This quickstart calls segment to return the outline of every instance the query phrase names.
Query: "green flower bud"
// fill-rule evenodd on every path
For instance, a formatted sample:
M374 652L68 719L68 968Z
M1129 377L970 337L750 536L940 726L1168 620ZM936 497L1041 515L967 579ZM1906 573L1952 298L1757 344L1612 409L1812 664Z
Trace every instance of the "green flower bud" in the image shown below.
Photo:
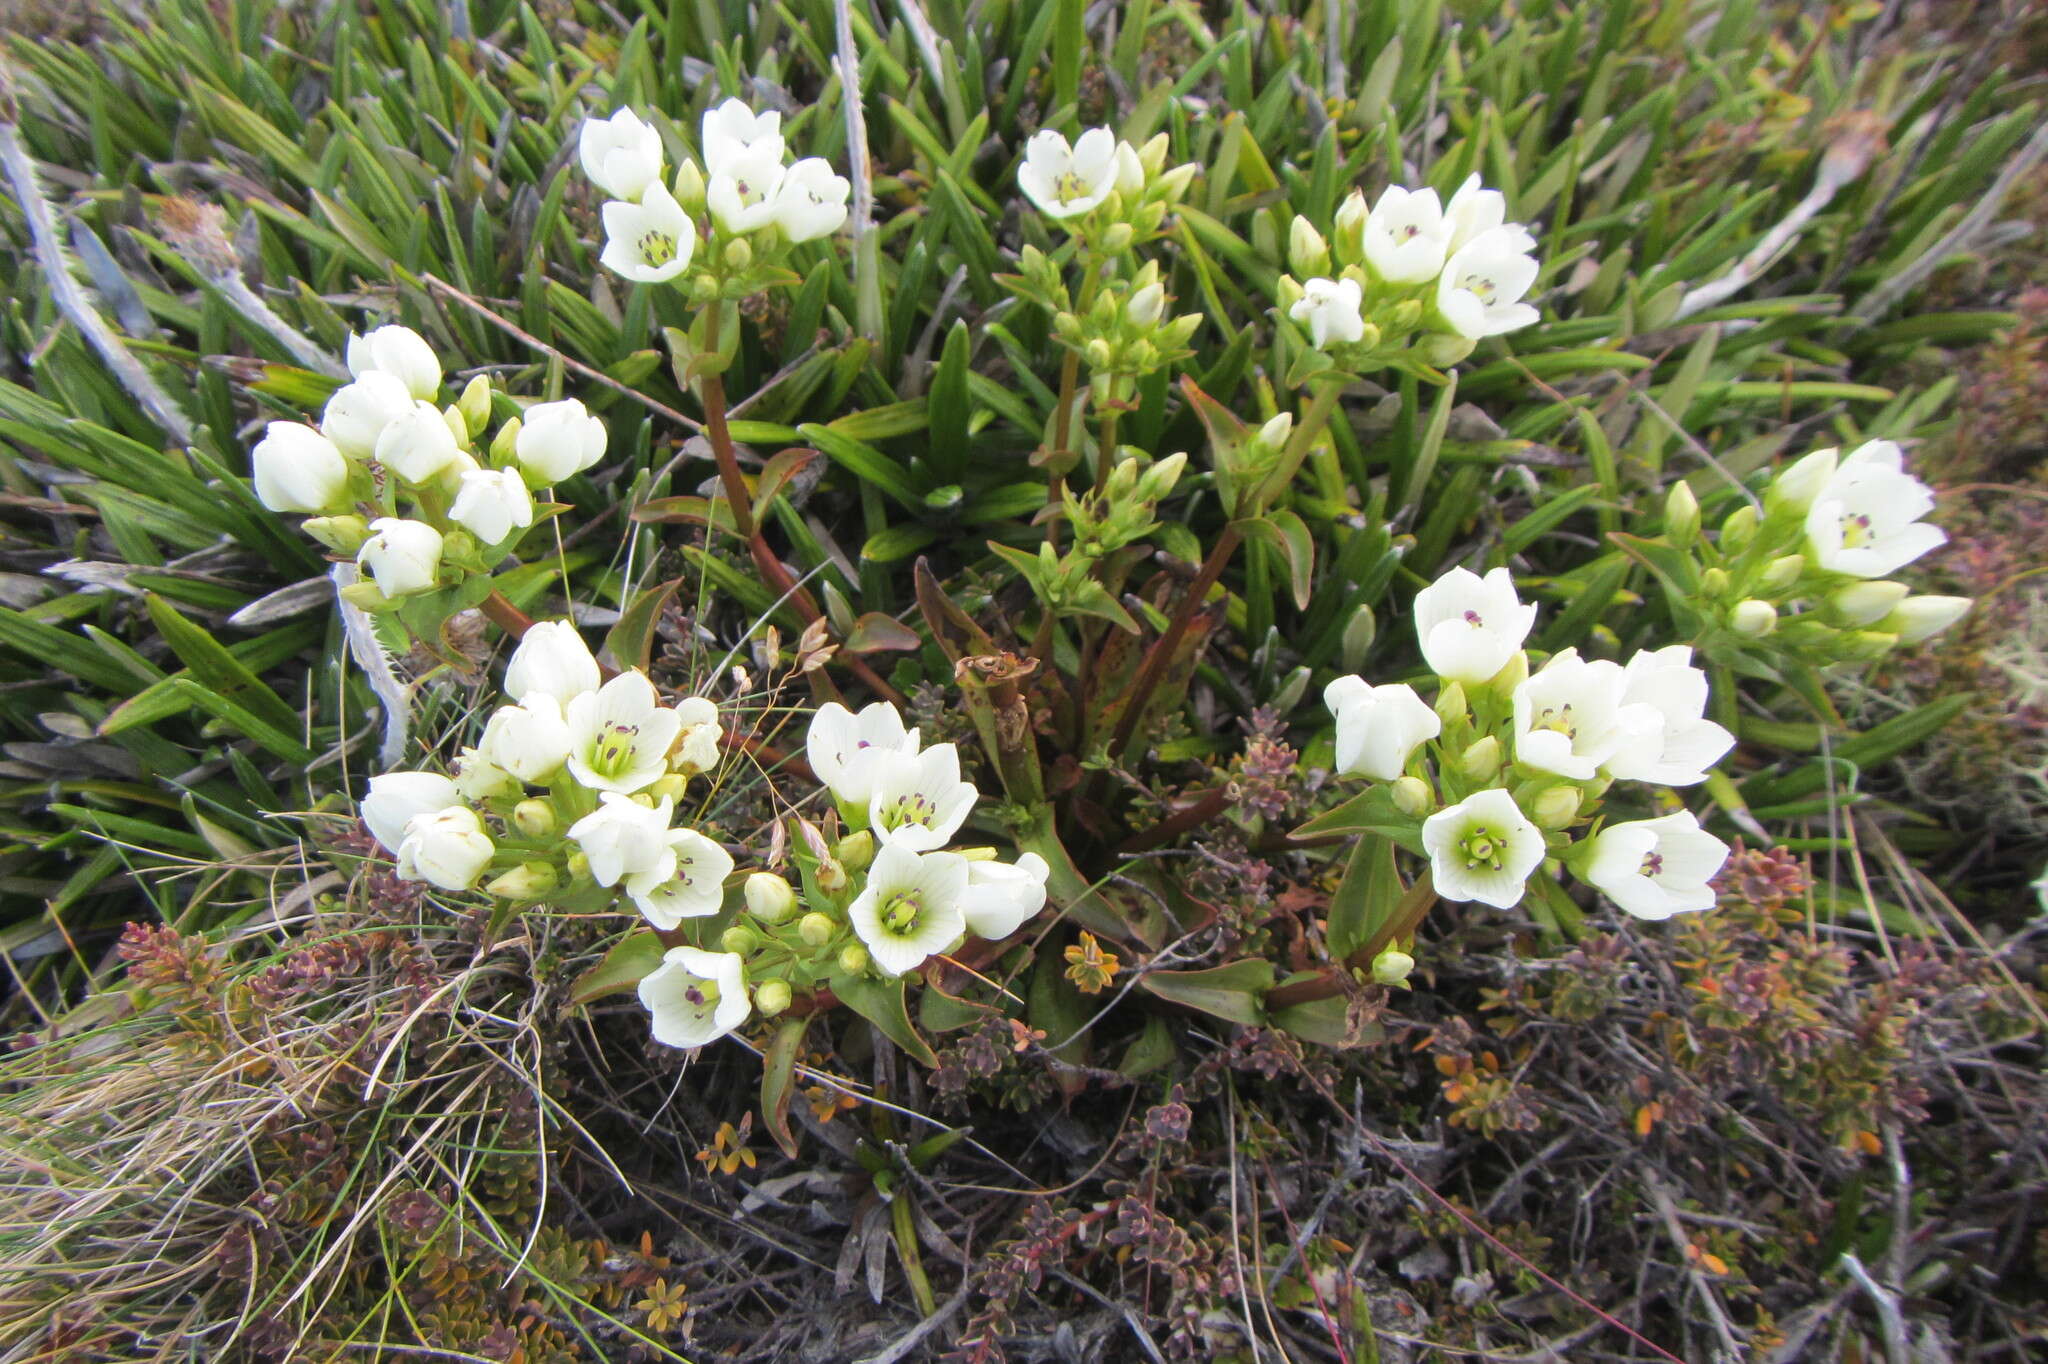
M1447 368L1460 362L1470 356L1477 346L1474 339L1451 333L1431 333L1423 338L1419 344L1424 359L1438 368ZM1376 344L1377 336L1362 339L1362 344Z
M801 940L809 947L821 947L831 940L837 930L834 920L822 913L814 911L807 914L799 921L798 930Z
M1109 368L1114 361L1114 354L1106 341L1098 337L1088 342L1084 348L1084 358L1091 367L1098 370Z
M1347 624L1340 639L1340 654L1341 666L1345 671L1354 673L1362 671L1366 655L1376 637L1376 616L1370 607L1362 605Z
M785 920L794 912L797 902L794 890L786 879L772 872L757 872L748 876L742 886L747 910L754 917L764 923L773 925Z
M724 951L744 956L751 955L761 944L762 938L755 930L743 924L737 923L725 929L721 935L720 944Z
M791 989L787 982L777 979L771 979L758 984L754 990L754 1006L763 1017L775 1017L790 1007L793 998Z
M371 535L364 517L356 515L314 517L302 523L302 529L313 539L338 555L354 558Z
M842 837L833 850L833 857L849 872L863 871L872 863L876 850L876 842L873 833L865 828Z
M1720 548L1729 553L1739 552L1754 537L1759 521L1757 509L1752 505L1745 503L1730 514L1723 522L1720 533Z
M1885 631L1898 634L1900 644L1911 645L1917 644L1948 628L1967 614L1973 604L1972 599L1952 596L1923 595L1910 597L1886 618L1881 627Z
M1389 987L1404 987L1416 964L1415 959L1409 954L1390 945L1378 954L1372 964L1372 977L1376 983Z
M687 790L688 778L682 774L671 772L657 779L646 788L646 793L656 800L666 796L673 800L680 800Z
M701 170L693 160L685 159L677 168L673 193L679 205L692 215L701 215L704 207L706 186Z
M1701 524L1700 505L1688 483L1681 479L1673 484L1667 495L1665 507L1665 535L1673 545L1688 546L1698 537Z
M1404 775L1389 785L1394 804L1401 812L1412 817L1420 816L1431 807L1433 794L1429 785L1417 777Z
M1707 599L1714 599L1726 595L1731 585L1730 575L1723 569L1716 566L1707 568L1701 575L1699 585L1700 594Z
M1790 589L1799 579L1805 569L1805 557L1796 553L1782 556L1772 561L1766 568L1759 584L1768 591L1781 592Z
M1555 831L1567 828L1576 820L1583 801L1583 794L1579 787L1569 785L1556 785L1543 790L1535 799L1530 809L1531 819L1542 829Z
M744 237L731 239L726 245L723 252L723 261L728 270L738 272L746 270L753 263L753 250L750 244Z
M1291 223L1288 248L1288 260L1290 268L1296 275L1314 277L1327 275L1329 268L1329 252L1327 243L1306 217L1297 214Z
M515 459L517 439L522 428L522 420L515 416L500 427L489 448L489 456L493 463L502 466L511 465Z
M1882 657L1897 647L1900 638L1897 634L1880 630L1858 630L1844 633L1840 638L1843 655L1852 661L1873 661Z
M442 410L443 419L458 446L466 448L469 442L469 431L467 417L458 404L448 406Z
M1434 708L1440 719L1447 725L1463 721L1468 716L1468 705L1465 691L1461 683L1454 681L1448 683L1439 691Z
M1135 231L1129 223L1112 223L1101 235L1100 248L1108 254L1120 254L1129 249L1135 238Z
M530 900L539 898L551 892L558 884L558 877L553 865L536 861L522 864L486 883L485 890L495 897L511 900Z
M1422 303L1414 299L1406 299L1395 305L1386 315L1385 330L1401 333L1413 331L1420 321L1422 314Z
M1525 651L1517 650L1486 685L1495 692L1510 693L1528 679L1530 672L1528 656Z
M1738 603L1731 613L1729 623L1731 628L1738 633L1751 637L1760 638L1769 634L1777 627L1778 613L1772 603L1752 598Z
M1184 197L1199 168L1195 163L1185 163L1157 176L1153 192L1167 202L1177 203Z
M828 857L820 862L814 874L819 888L828 894L836 895L844 890L848 883L848 875L845 866L834 858Z
M512 821L518 831L530 838L541 838L553 833L558 826L557 812L551 800L544 798L529 798L520 802L513 810Z
M566 868L572 880L585 880L590 877L588 856L580 850L571 853L566 860Z
M374 614L395 610L398 604L388 597L371 581L365 579L341 588L338 594L345 600L363 611Z
M465 423L465 431L461 436L464 443L481 435L488 423L492 405L491 387L487 376L477 375L466 385L457 402L457 407Z
M1497 737L1489 734L1468 746L1459 758L1459 768L1463 774L1477 781L1489 781L1500 772L1503 761L1502 747Z
M840 969L847 974L857 974L866 970L870 960L867 950L859 943L850 943L841 950L838 960Z

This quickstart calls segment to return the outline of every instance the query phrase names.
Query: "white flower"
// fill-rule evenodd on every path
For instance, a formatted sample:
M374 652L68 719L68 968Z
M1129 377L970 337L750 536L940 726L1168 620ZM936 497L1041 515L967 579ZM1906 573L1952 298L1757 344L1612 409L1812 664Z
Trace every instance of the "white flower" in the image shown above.
M640 203L610 200L600 210L607 236L599 261L618 275L637 282L660 283L673 278L689 266L696 240L696 228L668 189L657 181L648 186Z
M1542 862L1546 848L1541 832L1525 817L1507 790L1484 790L1425 819L1422 830L1423 843L1430 857L1435 893L1444 900L1477 900L1503 909L1520 902L1527 878Z
M507 539L515 530L531 526L534 520L534 504L524 480L517 471L473 469L462 472L460 487L449 512L450 518L470 531L484 545L495 545Z
M732 234L741 234L759 229L777 221L779 196L786 171L777 154L772 157L759 149L734 157L721 172L711 175L706 190L706 208L721 229Z
M869 804L870 822L879 840L919 852L942 847L959 828L978 799L976 787L960 778L957 748L952 743L934 745L913 756L899 752L886 753L874 759L873 788Z
M919 750L919 732L916 728L906 729L900 714L892 704L878 701L866 706L857 715L838 702L828 702L815 712L806 739L806 757L813 772L842 804L865 808L874 791L875 763L879 754L892 751L914 756Z
M1335 771L1389 782L1400 778L1416 746L1441 734L1441 720L1408 684L1371 685L1355 674L1334 679L1324 690L1325 704L1336 718Z
M1091 128L1070 146L1064 135L1053 129L1041 129L1026 142L1024 159L1017 172L1019 187L1045 215L1059 220L1084 214L1099 206L1115 187L1118 173L1115 137L1107 128Z
M913 969L934 953L944 951L966 931L962 901L968 889L969 865L959 854L940 852L920 853L900 844L888 844L879 851L869 869L866 886L848 908L848 920L877 967L893 977Z
M1540 268L1527 251L1533 244L1524 230L1513 226L1494 228L1480 234L1456 252L1442 270L1436 295L1437 308L1446 323L1460 336L1469 340L1498 335L1534 324L1541 317L1535 308L1521 301L1535 281Z
M1533 251L1536 241L1522 225L1506 223L1506 198L1498 191L1483 188L1478 173L1470 175L1444 207L1447 236L1446 257L1455 255L1457 251L1485 232L1504 227L1516 234L1522 251Z
M1537 608L1519 602L1509 571L1503 567L1491 570L1483 579L1463 568L1454 568L1416 596L1413 608L1419 642L1426 661L1439 677L1472 685L1483 684L1501 670L1520 649L1533 624Z
M1014 864L995 861L969 861L967 886L960 902L967 932L992 942L1007 938L1042 909L1046 899L1046 880L1050 869L1044 858L1035 852L1025 852Z
M1307 280L1303 286L1303 296L1293 304L1289 311L1290 318L1305 325L1310 332L1312 344L1320 350L1331 343L1358 343L1365 336L1365 323L1362 310L1362 285L1354 278L1333 279L1317 277Z
M473 885L496 851L476 812L464 805L453 805L439 811L416 815L408 822L397 853L395 873L400 879L411 881L423 880L450 891L464 890Z
M780 164L786 145L780 133L780 113L776 111L755 112L739 98L729 98L705 113L700 128L700 142L707 173L714 177L739 160L759 158Z
M1401 186L1389 186L1369 214L1363 234L1363 248L1367 263L1378 278L1396 284L1419 284L1437 276L1444 267L1449 231L1438 196L1432 188L1413 191Z
M521 427L515 441L515 458L535 485L550 486L596 464L606 452L606 427L576 398L532 405L521 415Z
M323 410L320 430L349 458L362 460L374 454L379 437L388 423L413 411L417 401L401 379L373 369L333 393Z
M579 134L579 157L586 176L609 195L620 200L637 201L649 186L658 183L663 163L663 148L657 129L639 119L630 109L621 108L606 119L585 119Z
M386 325L362 335L351 334L346 346L346 362L352 377L359 379L372 372L384 373L400 380L414 399L430 401L439 396L443 375L441 364L431 347L418 333L404 326Z
M506 668L504 690L522 704L543 693L564 705L580 694L597 690L601 681L598 665L572 621L541 621L529 627Z
M317 513L331 510L345 501L351 466L332 441L309 425L276 421L268 424L265 437L252 450L252 473L257 497L271 511Z
M397 771L370 777L367 794L360 805L360 816L378 842L388 851L396 853L403 839L407 823L417 815L441 810L460 803L461 796L454 781L438 773L414 771Z
M387 422L377 439L374 449L376 461L405 482L417 485L428 482L462 460L463 453L441 410L426 402L415 402L409 411Z
M722 751L722 730L715 704L706 698L688 697L677 703L674 709L680 726L672 767L685 775L694 775L717 767Z
M1882 628L1897 635L1901 645L1916 645L1948 628L1967 614L1973 604L1972 599L1952 596L1921 595L1907 598L1884 620Z
M803 158L789 167L776 192L772 211L773 219L790 242L803 242L830 235L846 222L848 215L846 204L850 191L849 180L836 174L828 162L820 158Z
M1658 650L1637 652L1624 666L1623 707L1647 707L1659 716L1655 727L1632 729L1630 737L1605 761L1606 772L1617 778L1678 786L1704 782L1708 770L1735 744L1734 736L1720 724L1702 717L1710 696L1707 674L1691 664L1691 648L1674 644Z
M640 981L637 994L652 1016L652 1034L657 1043L678 1048L699 1048L737 1029L752 1012L746 992L742 959L737 953L713 953L686 946L667 949L661 966Z
M1625 678L1621 666L1610 661L1581 659L1573 647L1553 656L1539 672L1521 682L1513 692L1514 758L1519 764L1580 781L1588 780L1627 743L1642 744L1661 729L1662 717L1654 707L1623 708L1622 696Z
M1721 840L1701 829L1693 813L1681 811L1661 818L1608 825L1576 859L1583 879L1604 893L1627 913L1642 919L1663 920L1677 913L1713 909L1717 897L1709 883L1722 867L1730 850Z
M630 797L609 791L600 794L600 808L571 825L567 832L586 857L592 877L600 885L611 886L628 876L648 878L659 884L674 874L676 853L667 841L674 802L665 796L654 807L643 806Z
M667 845L674 856L667 875L658 875L653 871L626 875L623 887L647 920L661 930L675 929L682 919L713 915L723 907L724 881L734 868L733 858L715 842L692 829L672 829L667 835Z
M632 670L613 678L596 691L580 694L566 703L565 714L572 741L567 766L578 782L593 790L630 793L653 783L668 772L667 755L681 728L681 717L673 710L660 706L657 690L644 673Z
M370 522L371 535L357 555L358 566L372 575L383 595L394 598L431 589L435 585L443 543L442 534L429 524L405 519L385 517Z
M523 704L502 706L489 718L479 748L483 757L524 782L541 783L554 774L567 759L573 739L558 702L546 693L536 693Z
M1931 489L1903 471L1900 447L1886 440L1864 444L1842 460L1816 496L1805 518L1806 541L1818 564L1826 570L1864 578L1882 578L1946 542L1942 529L1918 520L1935 506Z

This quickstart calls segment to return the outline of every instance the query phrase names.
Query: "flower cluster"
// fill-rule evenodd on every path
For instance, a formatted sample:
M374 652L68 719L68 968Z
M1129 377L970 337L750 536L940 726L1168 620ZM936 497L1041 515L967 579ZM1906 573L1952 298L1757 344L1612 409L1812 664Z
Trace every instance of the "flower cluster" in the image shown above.
M448 407L437 406L443 387L442 363L422 336L402 326L383 326L349 340L346 357L352 380L331 394L318 425L273 421L251 454L256 496L274 512L308 514L305 531L338 555L350 557L371 580L346 589L352 601L368 610L390 609L402 600L484 574L550 509L532 495L592 466L606 453L605 426L575 399L533 404L505 420L492 440L484 444L497 401L488 379L478 375Z
M1718 652L1778 655L1819 664L1879 658L1897 646L1919 643L1958 621L1972 605L1969 598L1915 594L1890 576L1946 541L1945 532L1921 519L1934 507L1933 491L1906 471L1900 446L1882 440L1867 442L1843 457L1833 448L1812 452L1780 472L1766 490L1761 508L1747 502L1726 517L1714 537L1701 532L1698 500L1683 483L1668 496L1664 542L1643 551L1669 554L1671 563L1660 563L1675 612Z
M601 909L622 894L649 923L664 929L720 911L733 859L718 843L692 829L672 827L674 807L692 777L715 770L721 758L721 723L714 703L696 696L667 707L644 672L630 670L603 681L598 663L569 621L531 626L511 660L504 685L512 699L491 714L476 745L461 751L453 778L426 771L394 772L372 778L360 811L373 836L396 857L398 876L455 891L471 889L495 870L483 889L501 899Z
M1532 673L1524 646L1537 609L1520 601L1505 567L1479 576L1459 567L1418 594L1413 611L1422 653L1441 684L1432 706L1408 684L1371 685L1359 676L1340 677L1327 686L1324 699L1336 718L1335 768L1385 785L1393 818L1416 821L1412 840L1429 860L1435 894L1444 899L1514 907L1545 862L1560 863L1633 915L1653 920L1713 906L1709 881L1725 860L1728 848L1686 812L1599 827L1598 803L1616 780L1680 787L1700 783L1735 741L1727 729L1705 717L1709 682L1683 644L1638 653L1623 663L1582 658L1574 648L1554 654Z
M1444 204L1434 190L1389 186L1369 209L1363 192L1354 189L1338 210L1327 237L1303 216L1293 219L1286 255L1294 274L1281 277L1279 302L1313 349L1335 367L1356 372L1391 364L1450 365L1467 356L1479 340L1531 326L1540 316L1525 299L1539 275L1535 238L1525 226L1507 221L1504 195L1484 187L1475 173Z
M1168 137L1162 132L1140 148L1120 139L1107 127L1094 127L1072 142L1055 129L1041 129L1028 140L1017 173L1018 186L1042 214L1106 254L1117 254L1158 233L1172 207L1183 198L1198 168L1190 162L1167 170Z
M700 302L755 293L768 282L773 261L783 247L829 236L845 224L850 186L824 159L812 157L786 163L780 113L755 111L738 99L728 99L703 115L698 146L704 165L685 157L671 182L665 175L661 133L626 108L582 125L578 155L587 178L612 197L601 209L606 238L600 261L615 273L641 284L682 280L691 297Z

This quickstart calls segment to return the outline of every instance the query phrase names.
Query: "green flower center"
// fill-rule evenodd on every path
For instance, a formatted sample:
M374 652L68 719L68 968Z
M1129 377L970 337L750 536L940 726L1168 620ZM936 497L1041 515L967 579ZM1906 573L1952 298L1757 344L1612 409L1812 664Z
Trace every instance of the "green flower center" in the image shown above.
M911 825L930 828L937 815L937 803L921 792L911 792L898 797L884 808L882 820L884 827L892 830Z
M1664 860L1659 852L1652 851L1643 858L1638 874L1646 878L1654 878L1662 874L1664 869Z
M1071 169L1056 177L1053 187L1055 197L1063 204L1073 202L1088 196L1089 189L1085 182Z
M1565 703L1560 706L1544 708L1538 712L1531 726L1532 730L1547 730L1564 734L1567 738L1575 741L1578 731L1573 715L1572 703Z
M614 778L619 777L632 768L636 754L638 726L608 723L599 734L590 756L590 766L602 776Z
M1845 548L1857 548L1866 545L1872 538L1872 523L1869 515L1860 513L1844 515L1841 520L1842 543Z
M693 978L683 993L685 1000L694 1007L705 1008L716 1006L720 998L720 990L713 980L702 978Z
M677 241L673 235L656 229L648 229L642 233L637 242L637 248L648 265L658 267L668 264L677 257Z
M1502 870L1503 841L1486 824L1475 824L1467 829L1459 844L1460 850L1464 853L1468 870L1482 866L1495 871Z
M921 919L922 911L921 897L914 891L897 891L884 901L880 916L881 924L894 934L908 936L914 934Z

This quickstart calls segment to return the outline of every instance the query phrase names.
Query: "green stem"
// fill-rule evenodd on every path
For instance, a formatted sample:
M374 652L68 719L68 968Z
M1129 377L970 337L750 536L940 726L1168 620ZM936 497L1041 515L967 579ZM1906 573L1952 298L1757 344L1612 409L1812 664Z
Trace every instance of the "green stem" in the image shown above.
M712 448L736 530L744 538L754 538L757 533L753 518L751 498L727 427L726 402L721 373L708 373L700 378L706 436ZM714 303L706 317L705 350L715 355L718 348L723 304Z
M921 1315L927 1318L935 1314L937 1307L933 1291L923 1266L917 1246L913 1215L907 1191L899 1189L891 1200L892 1223L897 1251Z

